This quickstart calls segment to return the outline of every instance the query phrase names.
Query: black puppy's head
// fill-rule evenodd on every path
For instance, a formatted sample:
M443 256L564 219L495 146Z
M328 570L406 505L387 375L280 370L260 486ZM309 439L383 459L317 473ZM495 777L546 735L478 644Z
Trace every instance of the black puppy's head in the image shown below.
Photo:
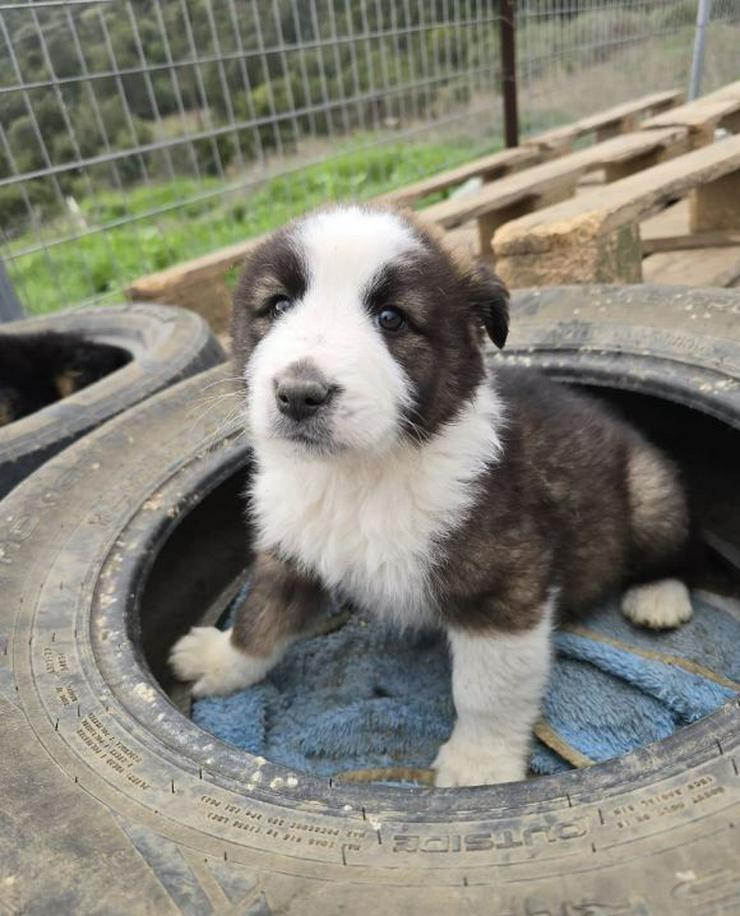
M20 419L99 380L125 365L131 358L129 353L118 347L89 340L81 334L49 331L29 334L0 333L0 425Z
M69 347L60 353L58 367L53 379L61 397L65 397L100 380L123 366L130 360L129 354L121 348L101 343L93 343L80 336L74 336L69 342Z

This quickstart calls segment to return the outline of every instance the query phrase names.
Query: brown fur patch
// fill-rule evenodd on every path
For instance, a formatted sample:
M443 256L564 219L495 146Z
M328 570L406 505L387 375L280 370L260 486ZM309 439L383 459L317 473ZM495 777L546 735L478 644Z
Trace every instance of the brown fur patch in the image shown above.
M608 592L651 574L652 570L673 568L680 560L688 538L686 499L669 463L624 422L610 414L601 404L532 372L500 366L493 375L506 407L507 425L503 431L504 453L501 462L489 470L481 484L481 495L464 528L449 539L438 576L439 601L449 622L475 628L527 629L538 621L550 587L559 588L559 605L566 613L585 611ZM637 476L640 481L637 498L634 487Z
M267 553L261 553L255 560L249 594L244 605L238 610L233 628L232 641L235 646L258 656L269 656L281 642L299 633L304 632L327 605L328 597L317 579L301 574L294 565Z
M665 456L652 447L642 442L631 448L628 459L627 482L631 512L631 524L633 547L636 557L642 557L642 564L654 562L660 564L665 555L675 550L688 539L689 531L689 513L681 485L678 471Z
M77 390L78 374L72 370L67 370L54 377L53 381L60 398L65 398L71 395Z
M10 396L5 396L0 392L0 426L7 425L14 421L16 417L13 407L13 402Z

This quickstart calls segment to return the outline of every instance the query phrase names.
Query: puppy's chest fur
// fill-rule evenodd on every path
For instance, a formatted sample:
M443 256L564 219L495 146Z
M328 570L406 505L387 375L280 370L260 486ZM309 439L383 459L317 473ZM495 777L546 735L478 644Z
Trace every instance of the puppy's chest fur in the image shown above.
M403 625L423 625L435 608L430 579L444 551L444 540L465 522L479 493L478 480L500 449L493 416L496 411L495 398L490 391L478 397L456 421L420 449L407 444L385 457L305 461L271 450L258 456L258 467L252 487L252 500L262 549L275 549L315 572L327 587L339 589L368 610Z

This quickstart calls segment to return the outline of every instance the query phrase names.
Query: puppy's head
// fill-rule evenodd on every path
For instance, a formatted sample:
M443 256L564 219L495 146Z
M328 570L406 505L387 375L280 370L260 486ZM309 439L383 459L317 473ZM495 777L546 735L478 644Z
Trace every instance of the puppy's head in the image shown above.
M92 343L81 336L69 335L67 348L60 351L59 363L54 376L54 384L61 398L66 397L98 381L130 362L130 355L120 348L110 345L96 342Z
M237 369L245 382L248 424L256 441L284 441L309 452L331 454L353 449L380 455L402 439L424 440L451 419L471 400L484 376L481 348L483 328L499 348L505 344L508 327L508 296L501 282L487 268L459 263L434 236L397 211L347 205L319 211L294 222L261 244L252 254L243 270L235 297L233 335Z

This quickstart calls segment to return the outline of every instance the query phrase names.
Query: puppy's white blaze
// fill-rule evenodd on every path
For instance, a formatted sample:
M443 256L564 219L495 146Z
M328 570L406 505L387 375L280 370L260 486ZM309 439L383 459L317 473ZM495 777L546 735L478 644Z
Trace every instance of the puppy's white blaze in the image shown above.
M313 215L299 225L296 241L305 254L311 273L309 293L313 288L329 295L335 292L338 297L350 295L365 286L382 266L422 248L422 244L399 216L391 212L365 210L356 206L349 206Z
M403 626L423 624L434 611L429 587L437 555L437 542L462 525L477 495L476 482L486 468L500 456L501 404L490 383L486 380L456 418L423 445L400 443L379 461L350 450L328 461L304 455L287 455L279 442L256 441L257 468L252 485L252 501L258 528L260 548L279 550L317 572L327 586L341 589L364 607Z
M500 634L473 633L451 628L448 632L453 664L453 693L457 718L451 738L441 747L434 764L437 786L478 785L521 780L526 776L528 751L531 741L531 730L538 716L551 665L551 628L556 598L553 594L545 604L540 622L530 630L522 633Z
M410 402L409 383L401 367L393 360L363 303L363 291L382 266L399 261L422 245L397 216L350 207L312 216L297 227L293 241L308 269L308 285L303 299L281 318L256 348L245 371L251 392L247 425L255 436L271 438L277 416L272 382L279 372L298 360L310 360L340 392L329 419L333 444L381 453L394 444L400 434L400 412Z

